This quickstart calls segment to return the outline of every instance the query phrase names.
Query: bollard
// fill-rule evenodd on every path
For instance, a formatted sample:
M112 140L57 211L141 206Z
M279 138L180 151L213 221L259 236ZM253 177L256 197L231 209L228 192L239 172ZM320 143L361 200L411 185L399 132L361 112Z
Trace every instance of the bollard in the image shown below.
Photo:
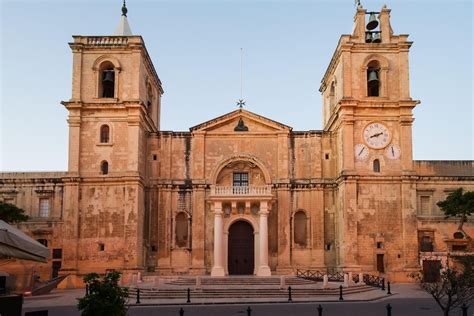
M285 276L280 276L280 289L284 289L285 285Z
M288 301L291 302L292 302L292 289L290 285L288 288Z
M141 303L140 300L140 290L138 287L137 289L136 304L140 304Z
M325 289L329 288L328 281L328 277L326 273L323 277L323 289Z
M184 311L182 307L181 307L179 311L179 315L182 316L184 315Z
M345 273L344 276L344 282L343 286L345 287L349 287L349 278L348 274Z
M340 285L339 290L339 300L342 301L343 299L343 287L344 286Z
M322 311L323 309L321 305L319 305L317 309L318 313L318 316L322 316Z
M391 284L389 280L387 283L387 294L389 295L393 294L391 292Z
M248 306L247 311L247 316L251 316L252 308L251 310L250 306Z
M384 291L385 291L385 278L382 278L382 286L381 290Z
M462 316L467 316L468 314L467 315L468 306L465 305L467 304L463 304L461 307L462 311Z
M85 287L86 296L89 295L89 287L87 283Z
M391 312L392 308L390 304L390 303L386 305L387 312L387 316L391 316Z
M188 288L187 291L187 303L190 303L191 302L190 297L190 288Z

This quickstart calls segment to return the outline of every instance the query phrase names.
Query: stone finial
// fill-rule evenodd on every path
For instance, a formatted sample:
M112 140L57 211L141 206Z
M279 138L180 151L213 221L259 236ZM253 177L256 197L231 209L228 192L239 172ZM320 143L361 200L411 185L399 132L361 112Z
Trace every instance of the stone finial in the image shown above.
M128 9L127 9L125 0L123 0L123 5L121 9L122 11L122 16L128 17L127 16Z

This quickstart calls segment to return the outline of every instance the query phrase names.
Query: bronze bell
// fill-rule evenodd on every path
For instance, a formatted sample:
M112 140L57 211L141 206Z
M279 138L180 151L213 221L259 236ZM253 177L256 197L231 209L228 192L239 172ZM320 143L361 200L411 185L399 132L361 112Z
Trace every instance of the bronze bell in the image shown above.
M113 84L114 80L114 71L112 70L105 70L104 72L104 76L102 81L105 82L112 82Z
M378 25L379 24L376 17L374 13L371 13L369 18L369 22L367 23L366 27L368 30L372 30L375 29Z
M372 41L372 33L370 32L366 32L366 43L371 43Z
M381 43L381 40L380 33L373 33L372 36L372 43Z
M373 69L370 69L369 71L368 78L368 82L377 81L379 81L377 71Z

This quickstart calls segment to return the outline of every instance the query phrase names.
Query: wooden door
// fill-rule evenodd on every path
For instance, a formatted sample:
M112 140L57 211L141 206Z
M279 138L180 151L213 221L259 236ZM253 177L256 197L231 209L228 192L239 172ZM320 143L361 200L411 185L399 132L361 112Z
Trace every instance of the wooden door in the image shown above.
M377 254L377 271L383 273L384 273L384 254Z
M228 245L228 271L230 275L253 275L254 271L254 234L252 226L248 223L244 221L239 221L233 224L232 224L229 230Z
M436 282L440 280L440 276L441 262L438 260L423 260L423 277L425 282Z

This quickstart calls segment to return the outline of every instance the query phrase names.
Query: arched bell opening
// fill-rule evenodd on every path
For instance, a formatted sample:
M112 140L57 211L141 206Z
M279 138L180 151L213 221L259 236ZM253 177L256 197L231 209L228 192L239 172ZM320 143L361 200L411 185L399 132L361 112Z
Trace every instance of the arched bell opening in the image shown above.
M376 97L380 96L380 89L381 85L380 76L380 64L376 61L372 61L368 64L367 71L367 92L369 97Z

